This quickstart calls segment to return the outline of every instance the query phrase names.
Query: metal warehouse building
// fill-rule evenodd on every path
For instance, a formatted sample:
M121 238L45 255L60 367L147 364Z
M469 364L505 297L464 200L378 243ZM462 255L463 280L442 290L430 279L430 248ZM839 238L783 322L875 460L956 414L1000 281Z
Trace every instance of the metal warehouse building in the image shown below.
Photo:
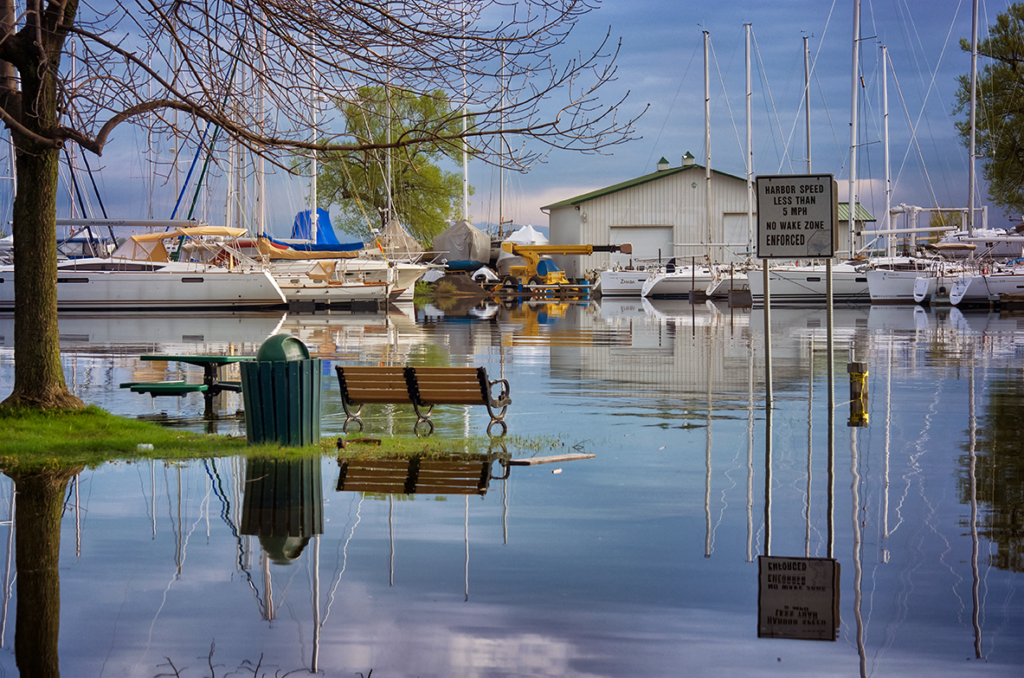
M685 153L680 166L674 167L664 158L659 161L655 172L543 207L549 216L549 236L551 244L633 244L633 262L640 259L667 260L674 257L681 263L693 257L718 263L740 262L756 255L756 212L748 213L748 189L746 179L707 168L698 164L690 153ZM556 261L570 276L581 277L588 271L614 263L627 264L630 257L619 254L598 253L588 257L555 257ZM838 242L840 250L847 241L847 204L841 202ZM858 204L856 231L861 231L865 222L875 220Z

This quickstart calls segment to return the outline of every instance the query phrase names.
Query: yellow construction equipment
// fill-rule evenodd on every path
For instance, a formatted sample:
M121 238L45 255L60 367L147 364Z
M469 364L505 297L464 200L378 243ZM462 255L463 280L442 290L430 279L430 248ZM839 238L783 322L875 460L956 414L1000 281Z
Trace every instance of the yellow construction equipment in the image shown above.
M552 260L541 257L553 255L590 255L596 252L620 252L624 254L632 254L631 244L627 243L620 245L523 245L507 241L502 243L503 251L523 259L526 266L510 266L509 274L503 278L502 285L503 290L509 292L519 292L528 291L534 294L554 294L561 297L574 295L589 296L589 284L571 282Z

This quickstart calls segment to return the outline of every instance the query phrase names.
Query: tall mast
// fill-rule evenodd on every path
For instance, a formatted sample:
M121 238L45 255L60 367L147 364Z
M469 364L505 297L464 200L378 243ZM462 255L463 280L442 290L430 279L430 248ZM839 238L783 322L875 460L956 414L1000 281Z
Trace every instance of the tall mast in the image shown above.
M311 155L310 210L310 225L309 236L312 242L316 243L318 222L317 213L317 190L318 156L314 145ZM313 74L314 78L311 91L311 100L312 144L317 144L317 114L318 96L316 78L316 65L315 61L316 53L315 43L311 46L313 62Z
M709 32L704 30L704 91L705 99L704 103L705 115L705 184L706 188L705 195L706 229L707 245L706 250L707 262L711 263L711 245L712 241L711 232L711 176L710 125L710 95L709 54Z
M468 177L468 148L466 139L466 135L468 128L467 113L468 103L466 98L467 86L465 55L465 35L463 35L462 43L462 63L463 105L462 128L463 133L462 144L463 186L463 219L469 222ZM462 3L463 34L465 34L466 29L465 12L465 2Z
M976 120L976 96L977 84L978 0L973 0L971 47L970 106L969 122L970 126L969 148L968 207L968 233L971 238L974 234L975 212L975 169L976 149L975 142Z
M266 231L265 212L266 197L265 186L265 160L263 154L259 153L256 159L257 166L256 173L256 231L258 236L264 236ZM266 101L264 85L264 75L266 71L265 57L266 41L266 23L264 19L261 23L264 27L259 36L259 58L261 67L259 73L255 77L259 77L258 94L259 128L262 136L266 112Z
M500 238L504 238L504 212L503 208L504 186L504 122L505 88L504 77L505 71L504 44L501 45L501 95L500 99L501 103L499 149L499 226L498 233Z
M858 66L860 22L860 0L854 0L854 8L852 52L851 104L849 178L849 208L848 227L849 255L851 258L854 254L855 213L857 204L856 185L857 133L858 91Z
M810 69L809 46L809 36L803 36L804 48L805 91L805 120L806 142L806 170L808 175L812 173L811 150L811 134L810 111Z
M747 161L746 172L748 208L747 212L748 220L748 230L747 253L748 258L753 252L754 219L753 212L754 197L753 178L752 120L752 89L751 66L751 23L746 23L745 28L745 58L746 88L746 131Z
M386 126L387 142L388 146L386 150L385 163L386 170L385 185L387 200L386 214L384 220L385 226L393 217L395 212L393 190L393 157L391 147L393 132L393 112L390 93L390 42L387 47L388 62L387 67L387 73L384 87L385 101L385 107L387 118ZM390 2L387 2L387 10L390 17Z
M882 47L883 73L883 138L885 185L885 209L884 230L891 230L891 205L892 191L890 167L888 116L889 118L887 86L887 71L889 64L887 48L884 44ZM890 257L893 253L892 236L886 236L886 254Z

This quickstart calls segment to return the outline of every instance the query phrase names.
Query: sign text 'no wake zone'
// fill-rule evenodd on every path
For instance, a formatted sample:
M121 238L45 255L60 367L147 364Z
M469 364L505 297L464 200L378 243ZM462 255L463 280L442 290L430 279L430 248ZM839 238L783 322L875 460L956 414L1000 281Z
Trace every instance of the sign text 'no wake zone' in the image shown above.
M784 175L780 176L757 176L756 182L758 224L758 258L779 258L792 259L833 257L835 249L835 227L838 217L837 189L833 175Z

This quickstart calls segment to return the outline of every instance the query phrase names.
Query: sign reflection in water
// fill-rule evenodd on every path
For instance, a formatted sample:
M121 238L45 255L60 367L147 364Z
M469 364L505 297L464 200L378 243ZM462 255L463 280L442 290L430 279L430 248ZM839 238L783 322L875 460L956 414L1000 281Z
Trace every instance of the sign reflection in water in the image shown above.
M789 675L963 675L969 666L986 675L1018 676L1024 657L1019 496L1024 318L908 308L849 308L836 310L836 384L826 384L824 310L772 308L774 410L764 410L763 321L757 311L621 300L585 305L558 304L364 316L290 316L276 321L327 362L480 365L512 382L509 450L517 455L586 450L596 459L517 471L474 496L337 492L340 468L332 458L320 461L323 527L289 565L275 563L240 526L251 465L240 459L110 464L80 472L60 515L59 662L64 675L139 675L200 672L208 657L225 672L260 665L268 674L316 667L327 675L449 676L454 675L737 675L784 671ZM172 403L125 396L116 386L144 367L137 355L154 352L253 352L262 336L202 340L184 324L165 336L98 337L85 318L63 345L69 379L79 396L122 415L167 412L203 431L201 398ZM836 558L841 569L838 641L822 643L758 638L758 556ZM7 579L0 670L14 675L15 602L51 609L14 566ZM847 363L852 356L870 366L867 427L847 428ZM446 407L435 412L438 438L483 434L487 416L476 408ZM374 434L412 430L412 408L381 407L368 420ZM337 436L343 419L335 379L325 383L324 436ZM0 340L0 393L9 391L13 373L10 346ZM20 497L14 509L22 538L40 532ZM11 507L13 481L0 482L0 507ZM274 619L266 619L267 581L272 587ZM827 404L830 387L838 400L831 419ZM536 443L516 446L515 435Z

